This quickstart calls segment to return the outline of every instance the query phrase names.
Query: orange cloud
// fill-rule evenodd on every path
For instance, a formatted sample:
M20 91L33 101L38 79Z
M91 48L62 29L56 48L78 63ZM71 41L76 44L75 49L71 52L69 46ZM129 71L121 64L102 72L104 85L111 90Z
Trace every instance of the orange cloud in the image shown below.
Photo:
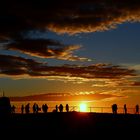
M100 100L112 98L116 97L117 98L123 97L124 96L109 94L92 94L72 95L69 93L50 93L46 94L41 94L28 96L18 97L10 97L10 100L13 101L87 101Z

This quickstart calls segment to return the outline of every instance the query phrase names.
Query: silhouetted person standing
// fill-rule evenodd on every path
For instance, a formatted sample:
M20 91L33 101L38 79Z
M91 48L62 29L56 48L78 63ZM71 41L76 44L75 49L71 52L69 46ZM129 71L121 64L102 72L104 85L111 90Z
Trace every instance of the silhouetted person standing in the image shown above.
M26 114L30 113L30 104L29 103L25 106L25 110Z
M69 106L70 105L66 104L66 112L69 112Z
M58 105L55 106L56 112L58 112Z
M16 108L13 104L11 108L11 113L15 113L15 108Z
M48 105L47 104L43 104L42 107L43 112L46 113L48 112Z
M117 104L113 104L112 106L112 110L113 114L117 114L117 108L118 110Z
M138 104L135 106L136 112L134 113L139 114L139 106Z
M37 103L34 103L33 106L33 113L38 113L39 108Z
M124 106L124 114L127 114L127 108L125 103Z
M59 111L62 112L63 112L63 105L61 103L59 106Z
M24 111L24 105L22 103L21 108L21 112L23 115Z

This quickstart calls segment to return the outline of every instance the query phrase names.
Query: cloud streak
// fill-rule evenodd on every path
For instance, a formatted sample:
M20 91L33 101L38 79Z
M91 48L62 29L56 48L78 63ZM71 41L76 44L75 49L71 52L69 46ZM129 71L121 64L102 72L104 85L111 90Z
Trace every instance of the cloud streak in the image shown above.
M124 97L122 96L110 94L90 94L86 95L88 94L83 95L85 94L81 95L72 95L69 93L49 93L51 94L47 93L49 94L41 94L28 96L18 97L10 97L10 100L13 101L87 101L100 100L114 98L114 97L117 98Z
M86 79L120 79L129 76L135 76L135 70L131 69L123 68L119 66L115 66L110 64L95 64L87 66L73 65L52 66L49 66L45 63L38 62L34 60L30 59L25 59L25 58L7 55L0 55L0 60L1 58L0 65L0 73L6 75L21 75L25 74L30 76L33 77L51 77L51 76L55 77L55 76L72 78L74 77Z
M10 43L2 46L1 48L8 50L12 50L21 52L25 54L27 54L31 56L35 56L41 58L52 58L64 60L75 61L89 61L90 59L82 57L79 57L75 55L73 55L73 52L80 49L80 46L76 45L65 45L62 43L58 41L51 39L22 39L14 41L13 41Z

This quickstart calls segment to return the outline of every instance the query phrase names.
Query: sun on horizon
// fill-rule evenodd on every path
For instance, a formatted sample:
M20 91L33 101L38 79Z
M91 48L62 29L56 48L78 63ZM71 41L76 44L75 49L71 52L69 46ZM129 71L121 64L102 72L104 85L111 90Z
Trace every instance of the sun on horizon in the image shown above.
M79 104L80 110L80 112L86 112L87 111L87 107L86 103L81 103Z

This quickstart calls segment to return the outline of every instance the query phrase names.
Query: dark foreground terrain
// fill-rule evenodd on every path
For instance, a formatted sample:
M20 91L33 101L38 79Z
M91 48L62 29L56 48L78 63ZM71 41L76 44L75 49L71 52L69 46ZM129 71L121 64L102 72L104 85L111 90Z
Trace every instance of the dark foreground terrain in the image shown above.
M10 134L10 136L15 136L18 134L22 137L32 135L32 138L37 136L48 137L56 137L60 138L60 136L64 138L65 136L68 140L71 136L81 138L85 137L89 138L102 137L106 138L109 137L115 138L128 137L130 134L134 138L135 138L139 137L140 131L140 115L132 114L119 114L97 113L91 113L69 112L55 113L51 112L53 113L49 113L43 114L44 113L34 114L12 114L9 116L0 117L0 132L6 132L6 134Z

